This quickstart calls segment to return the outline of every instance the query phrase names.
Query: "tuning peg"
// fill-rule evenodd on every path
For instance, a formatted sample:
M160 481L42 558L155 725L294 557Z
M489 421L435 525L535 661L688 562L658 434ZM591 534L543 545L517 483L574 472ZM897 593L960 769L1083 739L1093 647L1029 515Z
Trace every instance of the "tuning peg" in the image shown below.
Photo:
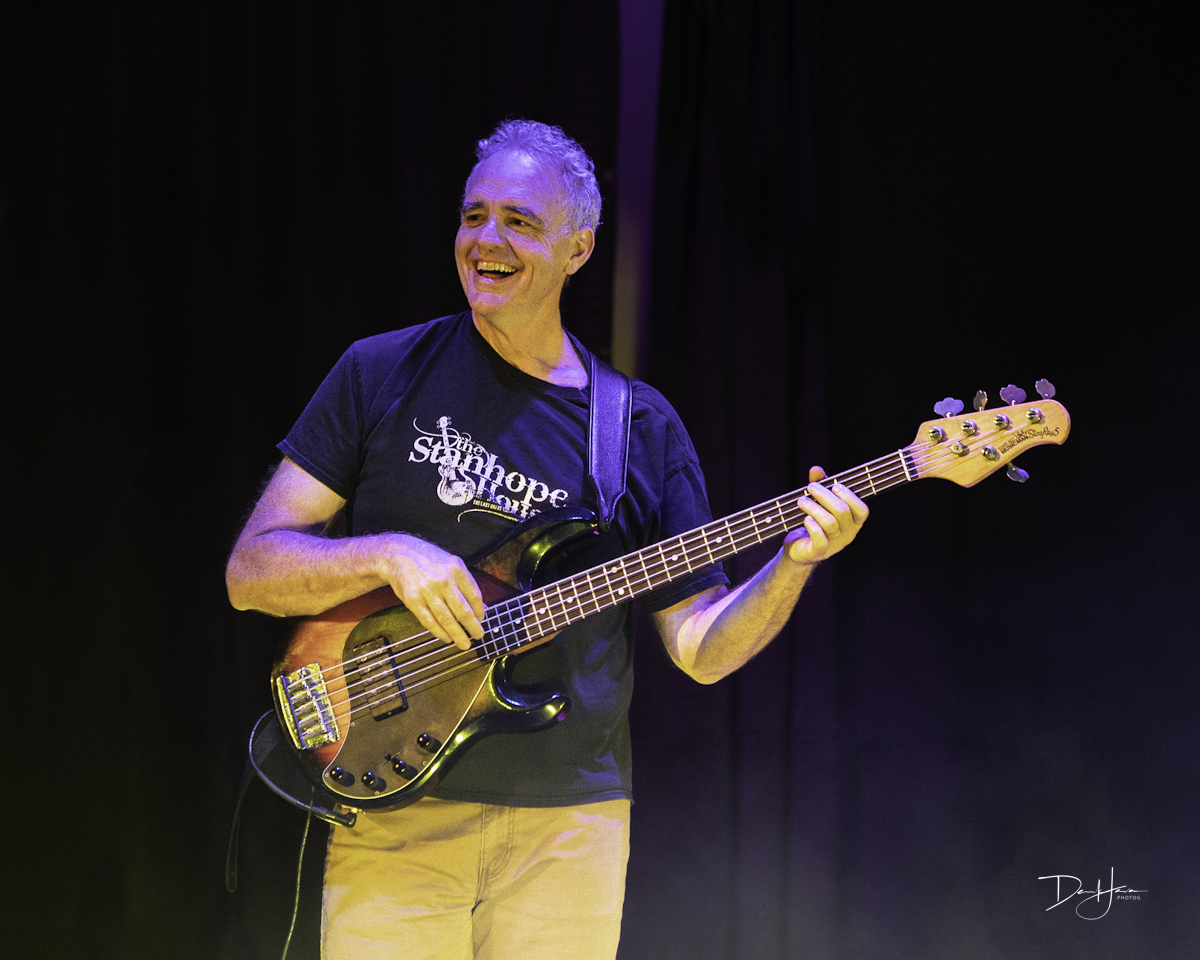
M976 412L981 412L986 408L988 401L988 396L986 392L980 390L976 392L973 401L973 407Z
M1024 401L1026 397L1026 392L1021 388L1011 384L1000 390L1000 396L1007 404L1012 405L1018 404Z
M1028 480L1029 476L1028 472L1018 467L1013 463L1009 463L1007 469L1007 474L1010 479L1020 483L1024 483Z
M1035 384L1035 388L1040 396L1044 399L1052 399L1055 395L1056 391L1054 385L1048 380L1043 378L1038 380Z
M963 402L955 398L947 397L934 405L934 411L943 418L955 416L965 408Z

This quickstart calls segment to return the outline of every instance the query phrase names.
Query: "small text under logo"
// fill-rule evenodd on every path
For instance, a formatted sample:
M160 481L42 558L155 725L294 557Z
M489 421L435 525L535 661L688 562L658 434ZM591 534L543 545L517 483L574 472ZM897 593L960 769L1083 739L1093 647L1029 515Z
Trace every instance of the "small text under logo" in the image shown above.
M1072 875L1058 874L1039 877L1038 880L1055 880L1055 902L1046 908L1047 912L1082 897L1075 907L1075 914L1084 920L1096 920L1102 918L1111 910L1113 901L1140 901L1148 891L1115 884L1115 869L1110 867L1110 883L1108 888L1103 887L1102 881L1098 879L1094 889L1085 889L1081 879Z

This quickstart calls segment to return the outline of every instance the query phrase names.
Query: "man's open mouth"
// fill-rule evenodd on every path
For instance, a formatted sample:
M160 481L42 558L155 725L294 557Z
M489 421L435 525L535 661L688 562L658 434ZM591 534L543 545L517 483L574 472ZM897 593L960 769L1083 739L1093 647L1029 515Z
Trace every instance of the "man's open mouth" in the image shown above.
M480 261L475 264L476 271L481 275L490 279L502 279L516 272L516 268L499 262Z

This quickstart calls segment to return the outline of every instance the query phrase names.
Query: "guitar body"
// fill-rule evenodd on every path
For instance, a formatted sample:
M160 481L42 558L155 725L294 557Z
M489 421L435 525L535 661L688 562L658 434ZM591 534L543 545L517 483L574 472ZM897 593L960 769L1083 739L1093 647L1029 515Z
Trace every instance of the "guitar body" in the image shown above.
M280 726L292 733L295 755L308 781L337 795L347 808L381 810L401 808L428 793L471 745L494 732L532 732L564 719L570 701L560 693L529 696L510 684L510 657L552 639L550 634L495 659L477 645L465 653L431 636L387 586L299 622L271 676L275 707ZM559 510L543 513L518 526L498 547L470 565L488 607L533 587L556 550L596 531L594 515L583 510ZM329 712L316 735L303 722L311 718L312 685L306 678L319 675ZM309 682L300 711L295 690Z

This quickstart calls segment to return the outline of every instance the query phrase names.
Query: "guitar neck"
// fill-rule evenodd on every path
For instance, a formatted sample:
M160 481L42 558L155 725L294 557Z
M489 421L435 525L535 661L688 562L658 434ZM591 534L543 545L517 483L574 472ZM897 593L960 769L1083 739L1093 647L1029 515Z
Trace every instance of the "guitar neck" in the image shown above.
M489 607L484 623L486 635L480 646L485 659L493 659L544 641L568 625L625 602L698 569L702 569L800 526L806 514L797 506L797 500L807 492L805 487L621 557ZM831 477L828 482L841 482L862 499L920 477L910 446Z

